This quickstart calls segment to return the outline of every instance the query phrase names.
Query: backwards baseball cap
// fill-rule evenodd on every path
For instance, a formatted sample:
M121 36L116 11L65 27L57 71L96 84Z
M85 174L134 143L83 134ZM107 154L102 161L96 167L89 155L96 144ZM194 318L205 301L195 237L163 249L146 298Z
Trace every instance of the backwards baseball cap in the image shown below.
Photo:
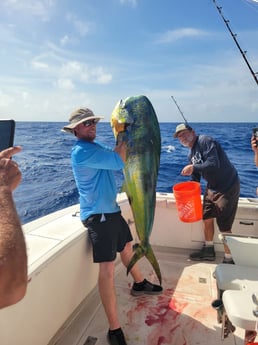
M178 138L177 137L180 132L184 130L188 130L192 131L192 127L190 127L187 123L184 123L177 125L175 133L173 135L174 138Z
M98 122L99 120L105 118L103 117L94 115L93 111L88 108L81 108L74 110L71 114L69 120L70 123L62 128L62 132L63 131L70 133L71 133L76 126L88 120L95 120Z

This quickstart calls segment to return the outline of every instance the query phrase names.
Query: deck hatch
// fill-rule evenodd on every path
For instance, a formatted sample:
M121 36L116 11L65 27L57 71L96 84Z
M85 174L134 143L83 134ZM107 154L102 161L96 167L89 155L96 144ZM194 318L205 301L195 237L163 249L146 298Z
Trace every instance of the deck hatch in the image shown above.
M207 284L207 279L203 277L199 277L199 283L206 284Z
M95 345L97 341L97 338L89 336L87 337L89 338L87 338L85 343L83 344L86 345Z

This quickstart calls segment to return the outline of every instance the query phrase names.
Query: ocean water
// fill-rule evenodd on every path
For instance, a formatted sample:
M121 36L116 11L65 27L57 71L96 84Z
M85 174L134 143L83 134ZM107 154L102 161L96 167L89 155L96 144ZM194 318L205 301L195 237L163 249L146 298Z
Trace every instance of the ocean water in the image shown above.
M75 139L72 135L59 131L65 123L55 122L16 122L15 145L23 146L23 151L13 158L19 163L23 178L22 182L14 193L17 210L23 224L42 216L71 205L78 203L78 194L73 177L70 162L70 151ZM191 123L197 133L211 135L219 141L227 153L231 161L237 169L240 177L241 185L240 196L245 197L256 197L256 188L258 184L258 171L254 164L253 152L250 146L251 129L258 124L252 123ZM174 184L189 180L189 177L181 177L180 172L187 163L187 155L188 149L183 147L172 135L177 123L160 123L162 143L161 160L157 186L157 192L171 192ZM115 143L112 131L108 122L100 122L97 127L97 139L102 142L113 147ZM123 177L122 172L116 173L117 187L119 192L122 185ZM205 182L203 180L202 188Z

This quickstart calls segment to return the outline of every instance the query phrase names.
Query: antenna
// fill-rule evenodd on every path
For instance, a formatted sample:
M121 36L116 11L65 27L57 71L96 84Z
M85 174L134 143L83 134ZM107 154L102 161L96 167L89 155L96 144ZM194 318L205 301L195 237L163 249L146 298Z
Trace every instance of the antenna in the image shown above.
M188 123L183 113L177 103L174 97L172 95L171 97L178 109L186 124L188 124Z
M216 2L216 0L213 0L214 3L225 24L229 31L237 46L248 67L257 85L258 85L257 72L255 73L249 63L246 56L246 51L243 51L240 46L237 40L237 34L234 34L231 29L229 24L229 20L226 20L224 16L223 15L222 11L222 7L219 7Z

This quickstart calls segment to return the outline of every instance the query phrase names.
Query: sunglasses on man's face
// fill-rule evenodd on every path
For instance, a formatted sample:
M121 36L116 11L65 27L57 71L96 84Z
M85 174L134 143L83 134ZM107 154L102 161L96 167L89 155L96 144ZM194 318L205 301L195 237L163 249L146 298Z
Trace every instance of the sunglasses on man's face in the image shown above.
M83 123L84 126L87 127L91 126L92 125L97 123L99 121L96 119L90 119L92 120L87 120L84 122Z

